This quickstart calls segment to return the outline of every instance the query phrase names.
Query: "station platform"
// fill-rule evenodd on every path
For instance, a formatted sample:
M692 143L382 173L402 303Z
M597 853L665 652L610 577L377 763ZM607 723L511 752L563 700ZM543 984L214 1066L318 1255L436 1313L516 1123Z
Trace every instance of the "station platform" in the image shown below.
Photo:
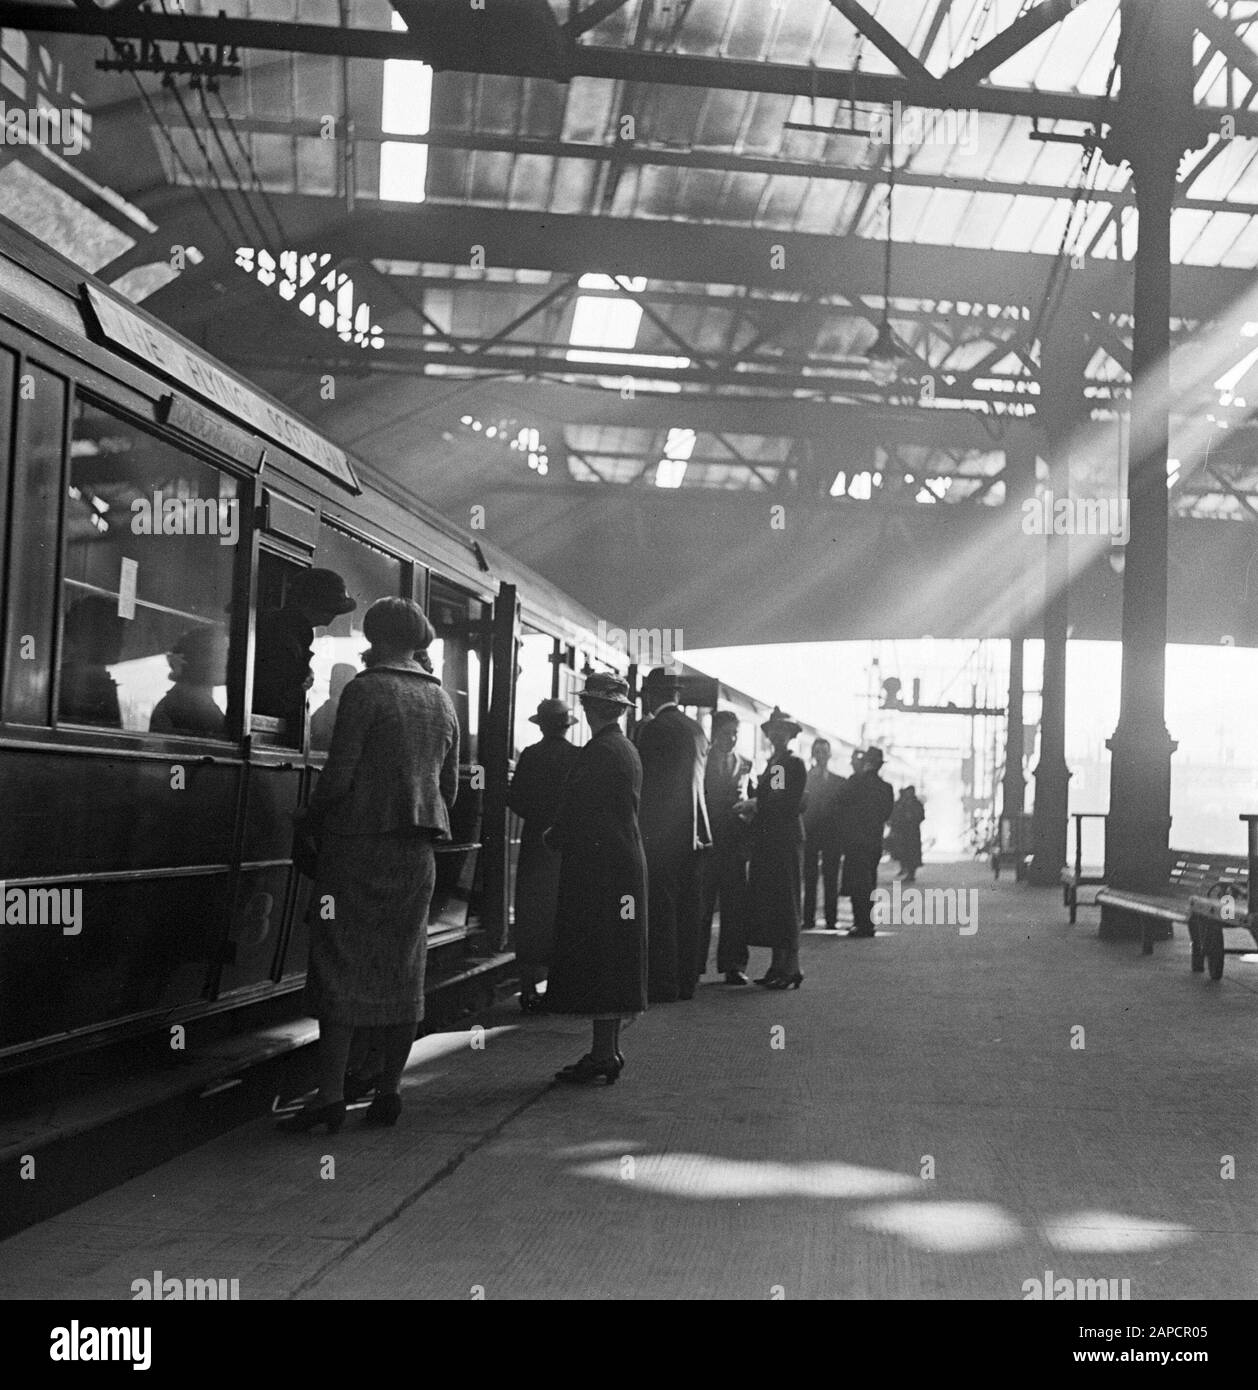
M623 1033L626 1069L615 1087L562 1088L551 1073L586 1050L588 1024L498 1007L477 1028L425 1036L412 1052L398 1127L368 1131L357 1108L339 1135L284 1136L262 1117L0 1244L0 1298L131 1299L137 1279L237 1279L243 1299L1023 1299L1044 1278L1129 1280L1130 1299L1253 1299L1258 1293L1257 1177L1258 963L1234 958L1221 982L1190 973L1184 933L1142 958L1138 943L1102 943L1093 920L1067 926L1058 891L993 881L982 865L927 865L915 887L973 889L974 933L943 925L887 925L873 941L814 931L804 935L802 990L783 993L727 986L710 973L692 1002L652 1008ZM752 972L763 973L768 953L753 951Z

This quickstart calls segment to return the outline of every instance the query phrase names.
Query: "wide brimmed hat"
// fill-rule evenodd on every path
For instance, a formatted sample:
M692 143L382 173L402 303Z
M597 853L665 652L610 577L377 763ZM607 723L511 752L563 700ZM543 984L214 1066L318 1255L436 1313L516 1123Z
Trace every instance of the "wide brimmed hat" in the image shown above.
M794 737L802 733L802 726L779 708L775 706L769 718L761 724L761 729L766 733L775 728L783 729L789 731L789 737Z
M348 594L343 578L334 571L326 568L313 568L300 571L291 579L289 586L289 602L309 605L320 610L330 610L337 614L343 614L353 611L357 606L356 600Z
M565 701L555 698L547 698L540 702L534 715L528 716L529 721L539 725L546 723L558 723L562 720L567 726L577 722L576 716L571 713Z
M581 699L594 699L607 703L629 707L633 703L629 697L629 689L627 681L615 675L606 673L593 673L586 677L585 685L580 694Z
M666 689L680 689L683 683L683 673L679 670L671 670L667 667L662 666L651 669L642 680L642 691L652 691Z

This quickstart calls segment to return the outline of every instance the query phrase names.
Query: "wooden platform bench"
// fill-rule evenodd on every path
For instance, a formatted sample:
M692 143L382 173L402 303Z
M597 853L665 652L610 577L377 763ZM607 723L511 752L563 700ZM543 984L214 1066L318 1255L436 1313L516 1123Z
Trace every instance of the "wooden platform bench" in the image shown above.
M1209 893L1190 897L1191 912L1188 923L1191 945L1191 970L1199 974L1208 964L1211 980L1219 980L1223 975L1225 955L1249 955L1250 946L1229 947L1225 945L1224 932L1231 927L1248 932L1254 943L1258 947L1258 910L1251 911L1247 887L1258 871L1258 814L1244 814L1239 817L1247 825L1248 843L1248 874L1244 885L1217 884Z
M1152 954L1154 931L1159 925L1173 927L1177 923L1187 926L1194 914L1193 900L1220 900L1225 896L1248 899L1248 861L1246 857L1177 850L1170 850L1171 865L1165 887L1156 894L1139 893L1107 886L1097 893L1096 904L1130 913L1141 921L1142 954Z
M1095 907L1099 905L1097 899L1081 900L1079 896L1079 888L1105 885L1105 873L1089 873L1083 864L1083 825L1086 820L1097 819L1104 824L1107 820L1107 813L1071 813L1075 824L1075 848L1073 865L1064 866L1061 871L1061 879L1063 887L1063 903L1069 910L1069 920L1072 925L1076 923L1078 908L1083 907Z

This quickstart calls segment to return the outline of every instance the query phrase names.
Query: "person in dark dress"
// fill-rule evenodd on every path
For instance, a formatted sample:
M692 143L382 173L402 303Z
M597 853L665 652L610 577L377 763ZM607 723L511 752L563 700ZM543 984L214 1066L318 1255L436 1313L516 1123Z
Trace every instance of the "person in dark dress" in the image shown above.
M704 865L704 897L699 946L699 975L705 973L710 946L713 918L719 902L719 931L717 949L717 968L728 985L747 985L748 948L745 940L747 829L734 810L743 800L743 788L751 769L748 761L735 752L740 720L733 710L719 710L712 717L711 745L705 769L705 798L712 836L712 847Z
M120 662L125 641L126 621L118 615L116 599L94 593L81 599L68 608L65 613L58 716L63 720L122 728L117 686L107 667Z
M643 694L653 713L636 731L635 741L643 769L641 828L649 869L650 906L649 997L653 1004L693 998L697 981L701 914L700 853L711 841L704 795L704 772L709 743L702 727L678 707L681 676L662 667L651 670L643 682Z
M255 671L252 712L285 720L288 734L294 741L299 738L306 694L313 680L311 667L315 629L330 624L336 617L354 610L358 604L347 592L342 577L330 569L312 568L298 571L289 581L283 608L263 610L257 618Z
M579 752L568 740L569 727L576 721L563 699L544 699L529 719L540 727L543 738L520 752L508 794L508 805L523 821L515 885L514 940L516 960L520 975L520 1004L524 1013L538 1011L544 1004L535 987L552 954L561 857L544 844L543 833L557 818L566 781Z
M169 655L173 686L156 705L150 718L150 732L186 734L205 737L222 737L225 731L225 714L214 699L214 689L226 683L228 647L228 638L223 629L214 625L189 630L177 639Z
M593 1046L587 1055L555 1075L568 1084L615 1083L625 1063L618 1046L622 1018L642 1012L647 1004L647 941L649 917L646 858L637 820L643 773L638 753L619 728L619 719L631 705L626 681L614 675L595 673L588 676L580 697L592 734L574 761L554 824L546 831L546 843L561 856L554 940L546 999L549 1012L587 1016L593 1019Z
M761 727L772 744L772 754L756 785L749 878L748 944L772 948L771 969L755 982L771 989L798 988L804 979L799 969L803 835L801 811L808 776L803 761L790 751L789 744L801 731L800 725L776 707Z
M819 868L823 886L824 921L828 929L836 929L837 918L840 851L834 802L836 793L844 781L828 770L831 746L827 740L818 737L813 743L811 753L812 763L808 770L803 822L805 835L804 864L803 925L810 930L815 926L817 902L817 885Z
M921 826L924 816L924 807L916 795L914 787L910 785L902 789L894 805L889 824L889 852L900 864L902 881L914 883L917 869L922 865Z
M859 768L840 790L836 799L844 856L841 891L851 899L855 926L846 933L851 937L872 937L876 935L872 917L872 896L877 884L877 868L883 852L884 828L892 813L895 798L892 789L879 775L883 760L881 748L870 747L861 754Z
M364 660L367 667L347 685L339 705L331 748L306 811L295 818L300 831L319 841L305 1005L319 1021L319 1094L281 1126L294 1133L322 1123L334 1133L344 1120L346 1072L356 1029L373 1029L382 1055L382 1071L366 1121L373 1125L393 1125L401 1114L400 1080L423 1013L428 911L436 878L434 843L450 839L450 815L458 790L459 727L454 705L435 677L423 671L412 654L432 641L434 632L418 603L394 596L376 601L364 616L363 631L372 645Z

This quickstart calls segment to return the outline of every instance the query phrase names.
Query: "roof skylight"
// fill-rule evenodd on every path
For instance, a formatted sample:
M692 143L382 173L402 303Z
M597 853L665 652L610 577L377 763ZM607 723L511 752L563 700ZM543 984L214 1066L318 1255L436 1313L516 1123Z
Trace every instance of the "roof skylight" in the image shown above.
M389 59L383 63L383 86L381 128L386 134L425 135L429 133L433 69L421 61ZM385 140L380 144L380 199L417 203L425 201L428 158L428 145L419 143ZM405 22L395 10L391 16L393 30L407 30Z

